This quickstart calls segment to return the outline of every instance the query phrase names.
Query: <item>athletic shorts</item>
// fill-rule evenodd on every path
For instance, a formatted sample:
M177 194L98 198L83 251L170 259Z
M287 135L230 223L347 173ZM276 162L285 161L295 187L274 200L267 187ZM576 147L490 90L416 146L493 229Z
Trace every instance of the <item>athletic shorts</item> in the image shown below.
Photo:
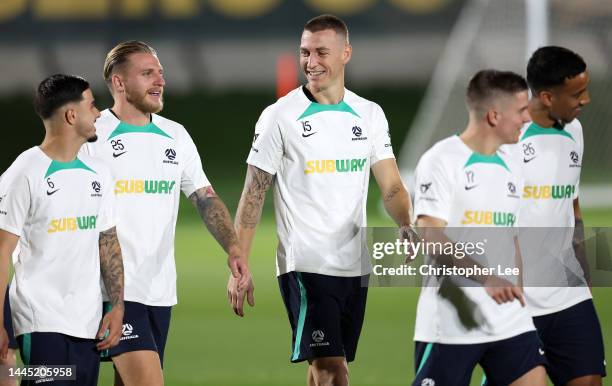
M469 386L473 370L478 363L483 369L488 381L488 385L503 386L508 385L537 366L546 364L544 353L536 331L530 331L511 338L498 341L476 344L447 344L420 342L415 342L415 364L416 376L412 386L433 385L456 386Z
M155 351L159 354L162 367L163 367L164 352L168 334L171 316L171 306L150 306L135 302L125 301L124 322L122 328L122 335L118 345L108 350L103 351L101 355L103 361L109 361L113 357L128 352L144 350ZM111 310L110 304L105 302L104 307L105 313Z
M53 365L74 366L75 380L58 380L53 377L44 378L44 382L37 380L22 380L20 386L48 385L59 386L97 386L100 361L99 352L96 347L97 341L93 339L85 339L52 332L35 332L19 335L17 339L22 360L25 365L36 366L48 366Z
M292 353L290 358L291 362L299 362L321 357L331 357L344 356L349 363L354 360L365 313L368 276L350 277L340 277L302 272L289 272L278 277L281 294L287 311L292 331Z
M12 319L10 303L9 298L9 287L7 287L4 304L4 327L7 333L9 341L8 346L9 348L14 350L18 349L18 345L14 335L14 332Z
M544 348L548 362L547 372L554 385L564 385L569 381L578 377L590 375L606 376L603 339L600 325L593 302L589 299L564 310L555 313L534 317L533 319Z

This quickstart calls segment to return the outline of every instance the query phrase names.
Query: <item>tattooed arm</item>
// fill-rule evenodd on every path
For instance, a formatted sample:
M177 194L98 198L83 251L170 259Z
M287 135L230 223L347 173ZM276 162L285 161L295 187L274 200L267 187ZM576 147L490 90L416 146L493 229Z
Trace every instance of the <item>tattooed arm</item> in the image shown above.
M232 224L231 217L228 210L225 205L215 192L211 185L197 190L188 197L197 209L199 214L207 228L220 245L230 256L237 258L241 256L235 231Z
M387 212L401 228L409 227L412 223L413 211L409 193L404 186L399 173L395 159L385 159L375 163L372 167L372 171L381 191L385 208Z
M110 312L106 313L103 318L97 335L98 339L104 339L96 345L99 350L105 350L118 344L121 335L122 329L124 310L124 275L123 262L120 245L117 236L116 228L114 227L100 233L99 240L99 248L101 275L112 307Z
M241 247L245 254L245 259L248 259L256 228L260 220L264 203L265 195L274 181L274 176L254 166L249 165L247 171L244 188L239 202L235 222L235 226L237 234ZM244 316L243 309L245 295L250 306L254 306L254 286L251 277L246 287L242 288L238 288L234 279L230 277L227 288L228 295L228 299L235 313L240 316Z

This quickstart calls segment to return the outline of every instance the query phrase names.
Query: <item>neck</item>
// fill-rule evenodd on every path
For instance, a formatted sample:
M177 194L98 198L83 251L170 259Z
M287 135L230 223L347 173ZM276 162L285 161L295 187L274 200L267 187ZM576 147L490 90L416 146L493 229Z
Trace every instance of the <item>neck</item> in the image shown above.
M496 152L502 144L498 137L491 132L490 128L481 126L472 122L470 122L465 130L461 133L460 138L469 148L475 152L485 155L494 155Z
M124 99L116 99L114 104L112 110L122 122L137 126L142 126L146 125L151 122L151 114L143 112L135 107L134 105L128 102Z
M558 122L550 116L550 112L548 108L537 99L535 98L530 100L528 108L532 121L542 128L551 128Z
M75 135L63 135L53 130L47 129L45 137L42 143L39 147L48 157L56 161L63 162L69 162L74 160L77 156L80 149L85 142L84 139Z
M336 85L334 85L324 89L318 89L310 84L307 84L306 87L311 93L318 103L323 104L338 104L343 100L344 96L344 84L345 83L341 82Z

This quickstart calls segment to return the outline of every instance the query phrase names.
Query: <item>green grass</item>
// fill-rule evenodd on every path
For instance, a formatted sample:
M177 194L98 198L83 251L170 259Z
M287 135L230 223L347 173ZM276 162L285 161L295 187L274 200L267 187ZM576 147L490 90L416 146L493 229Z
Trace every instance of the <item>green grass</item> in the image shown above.
M227 304L225 288L228 272L225 263L225 255L188 208L184 208L177 228L176 253L178 272L179 303L173 310L171 330L166 351L165 372L166 384L174 386L200 385L267 386L305 385L306 364L289 364L291 333L276 281L274 252L276 244L275 227L271 216L266 215L258 230L250 260L256 287L256 308L246 308L246 316L242 319L235 316ZM412 339L418 288L372 288L369 293L367 312L356 361L350 368L352 385L362 386L409 385L413 377L413 344ZM610 289L599 288L594 291L607 348L612 347L612 311L605 301L612 293ZM612 224L612 210L584 212L587 225L603 226ZM100 385L112 385L112 365L102 364ZM389 220L371 215L370 226L392 226ZM478 369L471 384L479 385L480 373Z

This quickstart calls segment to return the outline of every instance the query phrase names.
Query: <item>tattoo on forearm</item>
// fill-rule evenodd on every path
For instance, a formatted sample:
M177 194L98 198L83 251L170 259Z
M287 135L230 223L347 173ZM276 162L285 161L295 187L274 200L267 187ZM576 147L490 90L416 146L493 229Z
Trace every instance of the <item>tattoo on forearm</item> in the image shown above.
M211 186L199 189L190 195L190 199L196 207L204 223L209 231L227 253L231 245L237 244L237 237L231 221L231 217L228 210L220 198L216 194Z
M274 175L268 173L256 167L249 166L245 183L245 187L242 194L239 205L236 217L236 223L240 226L247 228L255 228L260 220L266 192L268 191L274 180Z
M106 231L100 233L99 240L101 273L106 290L113 307L123 307L124 293L124 271L123 262L120 245L117 237L116 228L114 227Z
M398 185L395 185L384 197L384 202L388 202L392 200L402 189L402 187Z

